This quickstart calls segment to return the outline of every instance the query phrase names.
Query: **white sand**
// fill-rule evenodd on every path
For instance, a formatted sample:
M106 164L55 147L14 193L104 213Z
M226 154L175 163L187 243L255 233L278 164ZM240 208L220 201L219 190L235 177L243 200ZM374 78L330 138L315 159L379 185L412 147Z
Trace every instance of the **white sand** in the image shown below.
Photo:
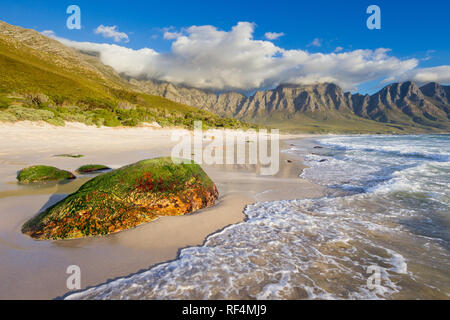
M216 183L221 195L217 205L194 214L178 217L165 217L132 230L104 237L65 241L35 241L19 232L23 223L46 207L53 204L78 188L87 179L78 179L64 185L50 185L44 188L20 186L15 181L17 171L30 165L45 164L72 171L84 164L102 164L115 168L141 160L159 156L168 156L175 142L171 142L172 130L145 128L121 129L88 127L80 124L69 124L65 127L54 127L44 123L21 122L13 124L0 123L0 299L50 299L66 294L66 268L70 265L77 265L81 267L83 288L103 283L111 279L135 273L156 264L176 258L179 249L189 246L202 244L206 236L228 225L242 221L245 205L259 201L315 197L319 197L323 191L321 187L297 178L302 168L301 159L292 159L293 163L287 164L282 153L279 173L272 177L259 176L252 166L202 166ZM54 154L84 154L83 158L60 158Z

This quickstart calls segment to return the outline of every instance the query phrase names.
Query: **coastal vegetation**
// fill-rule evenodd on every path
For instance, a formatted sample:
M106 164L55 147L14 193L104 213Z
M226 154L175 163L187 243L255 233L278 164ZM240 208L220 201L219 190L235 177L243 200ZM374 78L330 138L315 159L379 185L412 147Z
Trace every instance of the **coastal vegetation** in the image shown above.
M160 97L141 95L142 99L127 110L125 101L93 100L71 101L64 98L60 102L42 94L20 94L16 92L3 97L4 105L0 107L0 121L11 122L28 120L33 121L43 121L56 126L64 126L66 122L79 122L88 125L115 127L121 126L134 127L147 123L156 122L163 127L173 126L192 129L194 121L202 121L205 128L254 128L258 127L232 118L222 118L209 112L178 104Z

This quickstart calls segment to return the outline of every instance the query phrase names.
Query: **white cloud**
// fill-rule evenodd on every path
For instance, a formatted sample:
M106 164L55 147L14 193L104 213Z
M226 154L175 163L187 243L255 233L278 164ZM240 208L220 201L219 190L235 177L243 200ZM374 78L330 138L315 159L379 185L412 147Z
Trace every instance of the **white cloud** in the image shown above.
M45 30L40 33L44 35L44 36L51 37L55 37L55 32L52 30Z
M318 38L316 38L309 44L308 45L308 46L321 47L322 45L322 40Z
M410 71L398 78L401 81L410 80L416 82L419 86L431 82L446 83L450 83L450 66L444 66L433 67L427 68L418 68Z
M448 66L426 69L417 69L418 59L400 59L389 54L389 49L380 48L375 50L357 50L335 53L311 53L305 50L287 50L275 45L270 41L253 39L254 23L240 22L229 31L222 31L213 26L193 26L182 30L183 34L175 35L170 52L160 53L150 48L136 50L113 44L99 44L87 42L78 42L57 38L60 42L77 49L99 52L102 62L112 67L118 72L135 77L139 76L202 88L217 90L236 90L248 92L264 88L273 87L282 83L309 84L323 82L333 82L347 90L353 90L365 82L408 78L421 81L439 79L450 83Z
M281 33L272 32L269 32L265 33L265 38L269 40L275 40L285 35L285 34L281 32Z
M127 34L122 32L117 31L117 26L108 26L100 25L94 30L95 34L99 34L106 38L113 38L115 42L121 42L122 40L126 43L130 42L129 41L129 38Z
M423 61L427 61L432 59L432 55L437 51L433 50L427 50L426 55L426 57L421 59Z
M336 47L336 49L334 51L335 53L343 51L344 48L340 46Z
M87 42L78 42L56 37L55 39L68 46L80 50L84 50L96 52L100 53L100 58L103 63L112 67L119 73L124 73L131 76L147 75L150 77L157 79L162 75L158 73L158 68L155 64L157 60L158 53L151 49L145 48L138 50L131 49L114 44L102 44ZM154 69L154 74L150 71Z
M178 38L182 36L183 36L183 34L179 32L175 32L168 31L164 32L164 36L163 34L164 39L169 40L173 40Z

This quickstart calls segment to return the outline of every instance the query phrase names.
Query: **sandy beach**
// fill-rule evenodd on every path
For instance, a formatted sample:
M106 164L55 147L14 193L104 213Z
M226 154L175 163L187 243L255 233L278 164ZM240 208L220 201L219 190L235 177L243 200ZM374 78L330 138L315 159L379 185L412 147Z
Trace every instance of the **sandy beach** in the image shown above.
M216 184L221 194L216 206L188 215L179 217L164 217L135 229L103 237L63 241L35 241L20 232L22 224L30 218L79 188L88 178L82 177L64 184L49 184L43 187L21 186L16 183L16 172L25 167L38 164L45 164L72 171L84 164L103 164L115 169L144 159L170 155L174 143L170 139L172 130L148 128L123 129L87 127L83 125L71 123L64 127L55 127L40 123L21 122L14 124L0 124L0 254L0 299L51 299L61 297L69 293L66 284L68 266L77 265L81 268L82 288L86 288L148 269L153 265L175 259L180 249L201 244L208 235L243 220L245 206L257 202L321 197L324 188L299 178L303 166L300 159L293 156L280 153L280 170L276 176L260 176L253 166L239 165L224 165L202 166ZM83 154L82 158L55 157L56 154ZM284 140L303 136L280 136ZM281 142L280 150L288 148Z

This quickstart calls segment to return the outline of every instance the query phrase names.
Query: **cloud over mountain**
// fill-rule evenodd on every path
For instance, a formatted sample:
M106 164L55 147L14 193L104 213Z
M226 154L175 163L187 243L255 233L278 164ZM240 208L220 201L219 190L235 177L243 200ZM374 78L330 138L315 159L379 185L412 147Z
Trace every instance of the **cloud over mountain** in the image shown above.
M420 84L424 84L429 82L450 83L450 66L437 66L439 67L422 68L418 68L411 71L402 77L406 79L414 81Z
M419 82L428 78L434 81L450 82L448 66L424 69L417 69L419 61L415 59L402 59L389 55L389 49L381 48L374 50L357 50L346 52L341 51L332 53L311 53L305 50L286 50L267 40L258 40L253 37L255 24L247 22L240 22L229 31L220 30L213 26L193 26L164 36L173 41L171 51L166 53L161 53L149 48L136 50L113 44L99 44L87 42L76 42L65 39L57 38L61 42L69 46L79 49L99 52L102 62L112 67L118 72L135 77L141 76L201 88L216 90L231 90L248 91L273 87L282 83L309 84L324 82L334 82L346 90L351 90L369 81L410 77Z
M108 26L100 25L94 30L95 34L99 34L106 38L113 38L115 42L119 42L123 41L127 44L129 42L129 38L127 34L122 32L118 32L117 26Z

